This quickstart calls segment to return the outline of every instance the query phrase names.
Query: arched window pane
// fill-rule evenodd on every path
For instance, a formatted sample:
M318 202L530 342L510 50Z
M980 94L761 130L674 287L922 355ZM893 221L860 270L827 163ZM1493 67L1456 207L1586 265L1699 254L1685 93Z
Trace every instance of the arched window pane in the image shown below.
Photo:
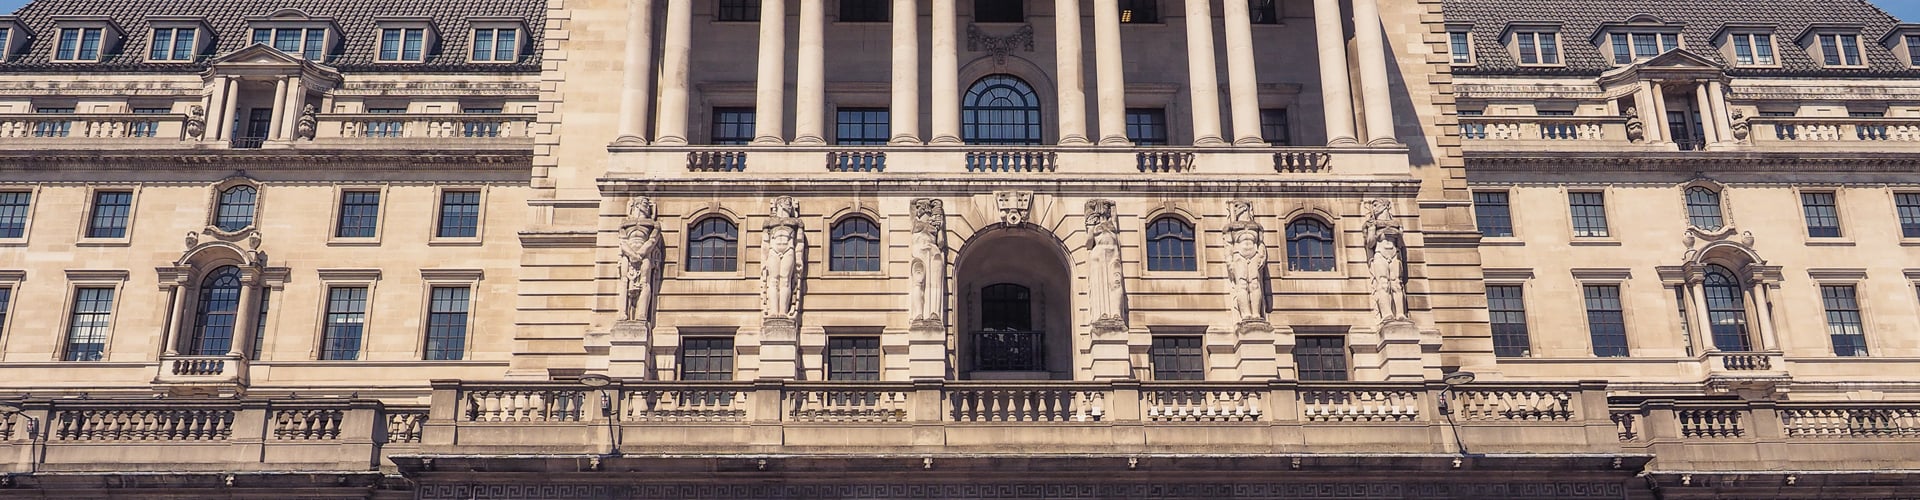
M1038 145L1041 139L1041 111L1039 98L1027 83L1012 75L996 74L981 78L970 87L962 103L963 140L969 144L1000 145Z
M1722 351L1743 352L1751 350L1747 329L1745 302L1742 283L1726 268L1716 265L1709 265L1706 273L1704 285L1711 335L1716 348Z
M1713 231L1720 229L1724 224L1719 193L1703 187L1696 186L1686 190L1686 201L1689 218L1691 225L1702 230Z
M223 231L238 231L252 225L254 219L257 190L249 186L234 186L222 192L219 198L216 217L216 227Z
M1335 269L1333 235L1331 227L1317 219L1303 218L1294 221L1288 225L1286 234L1288 250L1287 259L1289 271L1331 271Z
M879 229L872 221L863 217L853 217L841 221L833 226L829 251L829 271L875 272L880 270L879 246Z
M696 223L689 233L686 259L686 272L735 272L737 263L737 227L729 220L719 217L709 217Z
M1193 228L1185 222L1175 217L1161 217L1150 224L1147 230L1147 262L1149 271L1193 271L1197 269Z
M185 349L187 355L205 356L227 354L231 347L242 287L241 273L237 267L225 266L212 271L203 280L199 290L196 320Z

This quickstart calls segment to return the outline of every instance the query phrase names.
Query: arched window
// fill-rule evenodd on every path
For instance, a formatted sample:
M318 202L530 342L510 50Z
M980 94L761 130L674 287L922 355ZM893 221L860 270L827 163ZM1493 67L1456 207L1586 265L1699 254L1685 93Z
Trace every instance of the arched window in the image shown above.
M1331 227L1318 219L1303 217L1288 224L1286 233L1288 270L1293 271L1330 271L1335 270L1333 233Z
M1751 350L1747 329L1745 302L1742 283L1729 271L1720 265L1709 265L1706 271L1704 282L1705 297L1712 339L1717 350L1733 352L1746 352Z
M698 220L689 232L685 270L689 272L735 272L737 264L737 226L725 218L716 216Z
M1168 216L1156 219L1147 227L1147 265L1149 271L1193 271L1197 269L1194 234L1193 227L1177 217Z
M232 265L215 269L206 275L200 286L194 326L185 349L185 354L197 356L224 355L230 351L236 324L242 286L240 270Z
M257 193L253 187L242 185L228 188L219 195L217 206L215 225L218 229L229 232L238 231L253 225Z
M982 329L989 331L1032 331L1031 310L1031 292L1026 286L1002 283L988 286L982 290Z
M880 242L878 226L866 217L849 217L833 225L829 253L829 271L875 272L880 270L879 246Z
M1038 145L1041 139L1041 116L1040 101L1031 87L1019 78L1004 74L996 74L981 78L970 87L962 103L963 139L967 144L1001 145Z
M1705 187L1696 186L1686 189L1685 197L1690 224L1694 227L1702 230L1713 231L1721 229L1724 225L1721 202L1719 193Z

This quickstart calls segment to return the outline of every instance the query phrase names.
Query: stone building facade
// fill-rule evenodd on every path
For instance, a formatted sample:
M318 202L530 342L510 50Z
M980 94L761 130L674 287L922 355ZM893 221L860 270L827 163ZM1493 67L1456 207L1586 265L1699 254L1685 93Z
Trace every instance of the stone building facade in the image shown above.
M1920 32L1857 0L1824 9L1782 0L1629 3L1601 10L1497 0L1054 1L1026 0L550 0L331 2L36 0L0 28L0 397L0 494L160 498L1061 498L1887 498L1919 487L1920 394L1903 374L1920 345L1899 333L1917 315L1915 257L1895 229L1920 234L1920 189L1906 193Z

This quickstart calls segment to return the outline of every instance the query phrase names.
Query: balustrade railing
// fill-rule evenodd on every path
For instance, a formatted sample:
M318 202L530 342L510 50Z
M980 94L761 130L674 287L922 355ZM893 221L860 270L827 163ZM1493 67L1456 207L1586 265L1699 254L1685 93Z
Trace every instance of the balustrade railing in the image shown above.
M947 392L948 413L954 422L1093 422L1104 420L1108 391L1101 389L1082 389L1044 384L1030 386L1003 386L950 388Z
M687 152L687 170L691 172L740 172L746 170L747 152L739 150L701 150Z
M1304 389L1298 392L1302 419L1315 422L1402 422L1419 420L1421 412L1421 396L1424 391L1393 389L1341 388L1337 389Z
M1636 440L1642 435L1639 426L1641 421L1639 410L1635 408L1614 408L1609 410L1609 418L1614 425L1619 442L1627 442Z
M340 409L310 409L289 409L275 410L272 417L274 422L271 435L276 439L285 440L330 440L340 438L345 411Z
M425 114L405 113L336 113L317 115L319 139L334 138L404 139L408 138L489 139L525 138L532 136L532 125L537 115L532 114L442 113Z
M1484 389L1462 390L1455 393L1459 419L1473 421L1507 420L1516 421L1569 421L1574 419L1573 405L1578 392L1570 390L1549 390L1517 388L1513 389Z
M784 391L785 419L790 421L831 423L844 422L903 422L907 420L909 400L913 392L910 385L890 384L863 384L851 387L841 384L792 387Z
M1623 117L1595 116L1464 116L1460 118L1463 139L1473 141L1496 141L1511 142L1534 141L1608 141L1627 142L1627 119Z
M464 391L462 401L463 407L462 420L470 422L576 422L584 419L588 393L583 389L483 389Z
M1721 360L1721 368L1727 371L1764 371L1772 369L1771 354L1765 353L1720 352L1715 355Z
M1745 430L1741 421L1745 411L1736 409L1679 409L1674 412L1679 423L1682 437L1693 438L1732 438L1744 436Z
M1153 422L1251 422L1263 420L1264 406L1262 398L1266 393L1265 389L1239 389L1206 387L1202 385L1194 388L1159 388L1142 390L1144 419Z
M1009 148L1007 149L972 149L965 152L965 162L966 170L972 172L1022 172L1033 173L1054 171L1057 167L1057 153L1051 149L1037 148Z
M172 375L188 377L202 377L219 376L224 374L231 358L224 356L178 356L167 359L171 365L169 370Z
M1167 173L1188 172L1194 170L1196 155L1193 151L1170 149L1150 149L1136 152L1136 162L1138 171L1148 173Z
M1331 154L1323 151L1281 151L1273 154L1274 170L1279 173L1318 173L1328 171L1330 167Z
M1920 142L1920 117L1757 117L1752 119L1753 137L1774 142L1810 143L1815 142Z
M748 399L753 390L749 383L684 383L680 384L661 384L627 388L623 398L620 419L629 422L671 422L722 423L746 421L748 416Z
M827 152L827 170L831 172L884 172L886 165L886 152L876 149L859 149L857 150L835 150Z
M96 409L92 410L65 410L57 412L52 435L55 440L66 441L203 441L230 439L236 411L228 409L183 409L179 410L157 409Z
M1920 438L1920 406L1898 407L1814 408L1789 408L1780 410L1780 416L1785 434L1790 437L1817 438Z
M90 114L0 114L0 138L85 139L118 139L147 138L179 140L184 137L185 114Z
M429 410L424 408L411 409L405 408L389 408L384 411L385 443L397 443L404 444L421 442L424 425L429 415Z

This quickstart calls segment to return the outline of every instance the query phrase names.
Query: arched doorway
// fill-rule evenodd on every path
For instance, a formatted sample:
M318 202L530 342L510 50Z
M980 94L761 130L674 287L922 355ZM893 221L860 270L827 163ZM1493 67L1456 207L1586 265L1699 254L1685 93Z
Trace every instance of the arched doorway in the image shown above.
M958 307L960 335L955 361L961 378L1014 380L1027 379L1071 379L1073 351L1071 328L1071 273L1064 248L1055 237L1033 228L994 226L978 234L961 249L954 268L956 291L961 299Z
M1041 145L1042 124L1040 99L1030 85L1020 78L1006 74L992 74L979 79L969 87L962 104L963 141L968 144L985 145Z

